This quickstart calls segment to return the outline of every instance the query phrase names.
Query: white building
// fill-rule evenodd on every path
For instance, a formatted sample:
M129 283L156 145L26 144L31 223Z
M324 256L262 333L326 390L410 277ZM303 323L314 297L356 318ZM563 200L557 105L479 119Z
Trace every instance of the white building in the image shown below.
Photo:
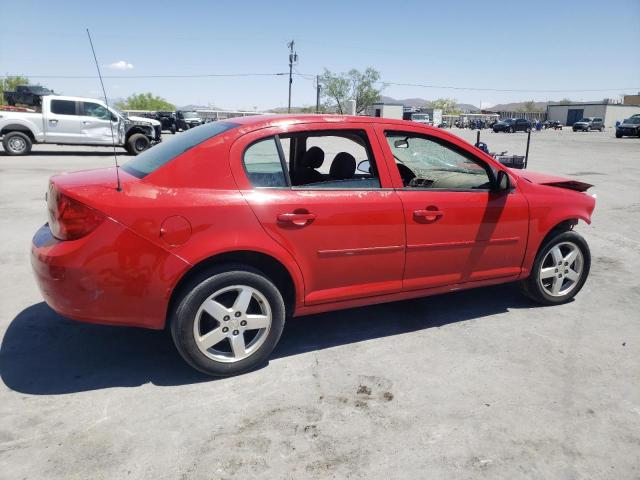
M621 122L635 114L640 114L640 106L632 105L616 104L601 102L587 102L587 103L553 104L547 106L547 120L559 121L563 124L569 126L585 117L598 117L603 119L605 127L614 127L617 121Z

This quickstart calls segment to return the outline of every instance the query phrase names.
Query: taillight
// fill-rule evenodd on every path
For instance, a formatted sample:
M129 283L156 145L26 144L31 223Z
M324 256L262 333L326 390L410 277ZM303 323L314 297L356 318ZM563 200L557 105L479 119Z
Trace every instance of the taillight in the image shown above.
M104 215L92 208L85 205L60 192L52 182L47 197L47 203L49 222L49 226L53 235L60 240L73 240L78 239L88 234L97 228L104 219Z

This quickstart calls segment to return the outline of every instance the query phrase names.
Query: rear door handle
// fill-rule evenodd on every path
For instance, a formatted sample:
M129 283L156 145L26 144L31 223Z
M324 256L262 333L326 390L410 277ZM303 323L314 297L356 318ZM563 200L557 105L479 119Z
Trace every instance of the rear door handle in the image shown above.
M83 121L83 123L82 121L83 125L89 125L92 123L88 121Z
M286 213L278 214L277 219L279 222L286 223L290 223L299 226L305 226L316 218L316 216L314 213L310 213Z
M413 212L414 218L421 219L428 221L435 221L443 217L444 217L444 213L438 210L423 209L425 210L416 210Z

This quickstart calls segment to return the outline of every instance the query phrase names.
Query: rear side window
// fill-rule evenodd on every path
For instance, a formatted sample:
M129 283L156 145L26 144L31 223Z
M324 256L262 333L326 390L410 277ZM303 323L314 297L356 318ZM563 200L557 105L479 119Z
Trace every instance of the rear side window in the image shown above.
M243 160L248 179L254 187L287 187L287 183L280 158L275 137L271 137L252 144L247 149L244 154Z
M163 142L145 151L122 166L123 170L139 178L142 178L156 170L186 151L211 138L238 126L237 124L226 122L211 122L177 135L169 141Z
M51 112L55 114L64 115L76 115L76 101L60 100L51 100Z

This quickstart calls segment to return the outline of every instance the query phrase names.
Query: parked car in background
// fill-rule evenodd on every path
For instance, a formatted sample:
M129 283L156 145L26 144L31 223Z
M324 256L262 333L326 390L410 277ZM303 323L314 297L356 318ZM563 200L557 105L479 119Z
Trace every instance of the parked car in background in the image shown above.
M572 125L573 132L580 131L586 131L597 130L601 132L604 131L604 126L603 119L599 117L585 117L580 120Z
M161 111L157 111L155 115L155 119L161 123L162 130L164 131L168 130L173 134L175 134L177 130L176 117L176 112Z
M616 127L616 138L621 138L625 136L636 136L640 137L640 115L635 115L625 120L621 124Z
M192 111L181 111L179 110L175 112L176 122L176 131L187 130L203 124L203 121L196 112Z
M577 180L507 168L474 146L444 130L406 121L372 117L282 115L245 117L209 123L189 131L138 156L121 167L121 191L117 191L114 167L51 177L46 201L49 220L34 236L30 256L36 279L46 302L61 315L83 321L169 330L180 354L193 367L205 373L220 376L241 373L264 363L278 342L286 318L508 282L519 281L524 294L543 305L568 303L580 290L588 277L591 259L587 242L571 229L581 220L590 222L596 199L585 192L592 186Z
M43 96L42 101L42 112L32 112L0 111L0 135L5 152L10 155L27 155L35 143L102 146L115 144L126 149L129 154L136 155L152 145L161 141L161 127L158 121L141 117L128 116L113 107L108 107L100 100L85 98L62 96Z
M5 101L8 105L13 106L20 104L28 106L39 107L41 106L41 100L43 96L53 95L54 92L44 87L37 85L21 85L16 87L16 91L5 91L3 95Z
M525 119L518 118L518 119L510 118L499 121L492 126L492 130L497 133L498 132L507 132L512 133L516 132L521 131L527 132L531 130L532 126L531 122Z
M563 126L563 125L560 121L554 120L546 120L543 125L544 129L547 129L562 130Z
M417 112L403 112L403 120L408 120L427 125L431 125L431 120L429 114Z

